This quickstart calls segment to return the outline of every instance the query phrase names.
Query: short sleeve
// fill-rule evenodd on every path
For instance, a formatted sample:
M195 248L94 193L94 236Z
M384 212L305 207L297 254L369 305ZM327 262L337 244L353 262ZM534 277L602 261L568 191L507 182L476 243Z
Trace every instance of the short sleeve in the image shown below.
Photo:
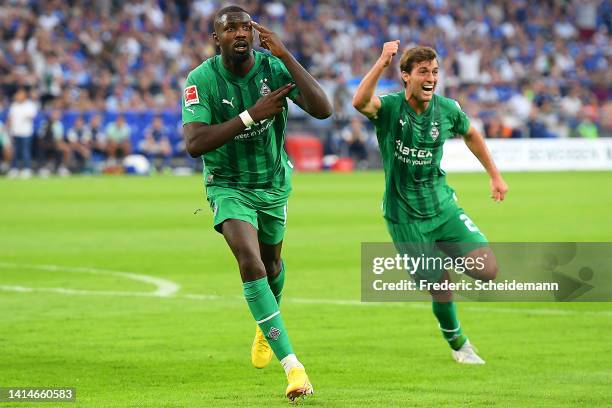
M468 131L470 127L470 121L467 115L461 108L458 102L454 100L453 101L457 108L454 117L453 124L453 128L452 130L454 134L465 135Z
M205 87L201 80L196 80L194 73L192 72L188 77L185 85L182 100L182 120L183 124L194 122L202 122L207 124L211 124L211 111L209 102L205 92Z
M368 119L375 124L388 122L392 97L391 94L388 94L379 96L379 98L381 105L375 116Z

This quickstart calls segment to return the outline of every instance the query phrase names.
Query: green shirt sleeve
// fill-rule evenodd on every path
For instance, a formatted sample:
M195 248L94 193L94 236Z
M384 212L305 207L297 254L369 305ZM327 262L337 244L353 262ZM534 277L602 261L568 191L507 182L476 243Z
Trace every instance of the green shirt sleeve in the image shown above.
M383 125L388 124L390 113L390 106L392 103L392 96L393 95L389 94L379 96L379 98L381 105L375 117L369 118L371 122L375 124L375 125L379 124Z
M193 71L189 75L186 81L182 98L182 120L183 124L194 122L211 123L211 110L207 90L201 76L196 75Z
M470 127L470 121L468 117L465 112L464 113L459 104L456 100L452 100L456 106L455 117L454 116L453 130L452 128L454 134L465 135L468 131Z

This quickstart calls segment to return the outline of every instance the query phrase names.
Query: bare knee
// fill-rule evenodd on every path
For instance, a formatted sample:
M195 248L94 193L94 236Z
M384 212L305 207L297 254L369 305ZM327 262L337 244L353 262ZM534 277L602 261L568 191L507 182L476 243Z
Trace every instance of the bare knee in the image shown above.
M260 258L254 255L244 255L239 257L238 262L239 267L242 278L243 276L243 281L249 281L258 279L262 278L266 276L266 269L263 263Z
M498 266L496 261L494 259L491 265L487 268L487 275L489 276L489 280L493 280L497 277L498 271Z
M493 280L497 277L498 269L496 258L490 247L483 247L469 253L465 258L472 261L470 269L467 273L470 277L484 281L489 281Z
M494 256L489 256L483 263L484 267L475 273L480 280L485 281L491 281L496 279L498 271L498 266L496 260Z

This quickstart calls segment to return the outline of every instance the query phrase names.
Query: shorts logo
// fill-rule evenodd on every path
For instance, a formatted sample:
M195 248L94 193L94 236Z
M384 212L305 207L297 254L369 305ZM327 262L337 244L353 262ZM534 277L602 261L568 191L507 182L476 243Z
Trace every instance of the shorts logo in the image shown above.
M281 331L277 328L273 327L271 327L267 335L267 337L273 340L277 340L280 336L281 335Z
M185 106L189 106L193 104L198 104L199 102L199 97L197 89L198 88L194 85L185 88L184 93Z
M263 79L259 81L262 83L260 90L260 94L263 96L265 96L271 93L271 89L269 87L266 82L267 82L268 79L266 78Z

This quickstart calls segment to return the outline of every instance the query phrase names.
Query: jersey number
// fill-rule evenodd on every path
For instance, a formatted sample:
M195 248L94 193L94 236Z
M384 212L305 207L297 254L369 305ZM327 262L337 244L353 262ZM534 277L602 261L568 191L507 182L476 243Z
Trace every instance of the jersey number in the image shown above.
M480 232L479 229L469 217L465 214L461 214L459 217L460 220L464 222L465 225L470 232Z

